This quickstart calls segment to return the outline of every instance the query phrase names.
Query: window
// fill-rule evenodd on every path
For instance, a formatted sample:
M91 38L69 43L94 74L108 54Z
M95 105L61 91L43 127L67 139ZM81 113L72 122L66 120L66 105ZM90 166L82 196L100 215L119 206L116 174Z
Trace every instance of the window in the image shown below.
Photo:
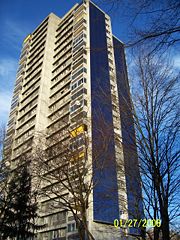
M68 232L74 232L76 229L76 224L74 223L70 223L72 224L68 224Z
M82 42L80 41L75 47L73 50L73 53L77 52L82 46L86 45L86 44L83 40Z
M87 69L85 68L81 68L81 69L77 71L73 76L72 74L72 80L79 76L80 74L84 72L87 73Z
M81 67L79 66L84 64L82 63L87 63L86 59L81 57L82 58L80 58L75 62L74 63L73 70L79 68L77 67Z
M80 34L81 32L86 31L86 27L83 25L85 24L81 25L78 29L75 30L77 31L74 31L74 36L76 36Z
M87 94L87 89L83 88L81 90L71 96L72 101L73 100L77 98L83 94Z
M77 82L71 86L71 90L74 90L77 86Z
M80 18L78 22L74 25L74 31L76 31L84 22L86 25L86 20L82 18Z
M73 112L80 108L80 107L84 107L82 106L87 105L87 101L86 100L82 100L80 101L76 101L72 107L71 107L70 111Z
M82 5L78 6L78 8L74 11L74 15L75 17L79 17L80 13L81 15L83 11L84 12L86 9L83 3Z
M86 56L87 52L86 50L82 48L80 51L76 52L73 56L73 60L75 61L79 58L82 57L83 54L85 54Z
M85 39L86 35L83 33L82 33L76 37L73 42L73 45L75 45L83 39L83 36Z
M76 122L82 119L83 118L87 117L87 112L83 111L81 112L77 115L75 117L71 118L71 122L75 123Z

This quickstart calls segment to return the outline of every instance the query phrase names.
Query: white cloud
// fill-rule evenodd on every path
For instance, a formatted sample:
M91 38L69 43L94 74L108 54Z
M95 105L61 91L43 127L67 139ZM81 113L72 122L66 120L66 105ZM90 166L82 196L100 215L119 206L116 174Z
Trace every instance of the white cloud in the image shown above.
M4 41L6 41L6 45L7 44L12 48L17 50L18 51L20 50L21 46L23 40L26 36L28 34L27 29L22 23L15 22L11 20L7 19L9 20L5 20L4 23L2 33Z
M6 58L4 59L0 59L0 74L1 84L6 85L12 84L12 82L14 82L16 76L16 72L18 64L18 61L16 59L10 58Z
M4 59L0 59L0 123L3 123L7 122L8 117L10 109L12 94L14 84L16 76L17 64L18 66L17 60L12 58L8 58Z
M7 122L10 110L11 100L12 96L12 92L8 91L3 91L5 92L0 91L0 124L5 123Z
M180 69L180 55L176 55L173 57L174 67L178 69L179 67Z

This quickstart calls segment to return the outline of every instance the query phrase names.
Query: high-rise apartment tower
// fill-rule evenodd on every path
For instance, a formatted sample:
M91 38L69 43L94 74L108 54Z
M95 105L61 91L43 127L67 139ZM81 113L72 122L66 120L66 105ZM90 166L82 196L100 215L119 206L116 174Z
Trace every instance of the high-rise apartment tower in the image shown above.
M64 16L60 18L52 13L29 35L24 40L18 68L5 141L5 159L10 162L13 169L22 154L31 154L33 150L33 144L37 132L46 132L49 137L45 140L50 141L58 131L59 143L70 140L71 136L65 134L66 127L70 131L86 131L89 138L92 166L93 179L100 179L92 190L90 206L87 214L89 228L95 239L121 239L122 231L113 226L114 219L121 219L136 218L133 214L135 210L134 204L135 200L132 189L139 195L141 195L139 180L138 162L134 142L135 137L132 114L130 110L130 97L123 43L112 34L110 17L90 1L84 1L76 5ZM48 210L41 217L42 222L48 224L41 231L38 239L79 239L73 218L69 216L67 212L60 210L55 212ZM110 136L107 149L101 157L102 165L105 158L108 159L108 166L102 167L99 171L95 170L93 159L98 150L103 148L104 143L98 140L100 132L100 128L105 137ZM131 228L128 232L135 233L135 229Z

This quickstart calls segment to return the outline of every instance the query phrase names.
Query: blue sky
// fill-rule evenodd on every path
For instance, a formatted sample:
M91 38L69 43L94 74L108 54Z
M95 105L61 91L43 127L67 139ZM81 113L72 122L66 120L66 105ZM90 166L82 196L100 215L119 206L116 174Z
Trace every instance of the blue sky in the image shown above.
M52 12L61 17L76 3L81 1L75 0L32 0L28 1L18 0L1 0L0 5L0 49L0 125L7 122L10 107L10 103L17 70L19 57L21 49L21 45L25 37L34 30L49 13ZM103 4L101 0L95 0L94 2L96 3L105 11L111 16L112 21L113 33L120 39L125 42L128 38L127 31L128 25L126 21L125 23L125 18L121 17L121 9L115 11L111 11L111 5ZM180 67L180 59L177 55L175 59L175 64Z

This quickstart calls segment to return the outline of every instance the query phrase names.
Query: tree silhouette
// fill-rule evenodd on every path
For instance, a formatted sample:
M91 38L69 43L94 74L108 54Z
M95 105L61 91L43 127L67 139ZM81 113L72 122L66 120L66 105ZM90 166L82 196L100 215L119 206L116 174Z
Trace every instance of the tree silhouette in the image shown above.
M8 189L5 195L3 204L2 205L3 207L1 213L3 221L0 222L0 227L1 239L14 238L24 240L28 238L32 239L35 235L35 230L40 228L41 226L37 225L35 221L37 214L37 208L36 193L33 193L32 189L31 180L31 175L29 171L29 163L23 163L22 165L17 167L16 169L12 171L10 179L8 185Z

